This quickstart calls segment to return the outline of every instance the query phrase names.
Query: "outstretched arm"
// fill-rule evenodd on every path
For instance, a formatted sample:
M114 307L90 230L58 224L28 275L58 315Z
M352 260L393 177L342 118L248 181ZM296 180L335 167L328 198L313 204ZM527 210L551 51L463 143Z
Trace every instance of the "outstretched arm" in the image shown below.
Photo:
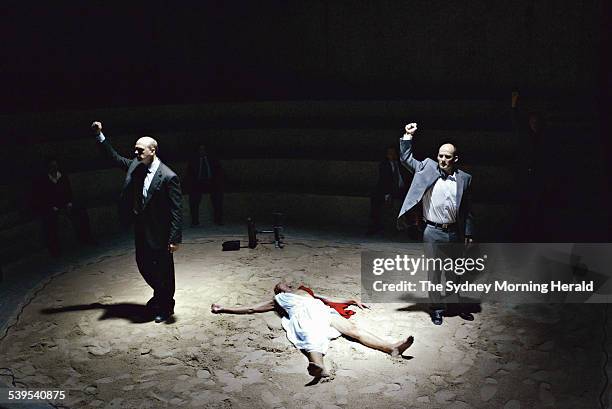
M225 307L218 304L211 304L211 312L215 314L223 313L230 314L250 314L266 312L272 311L275 309L275 305L274 300L269 300L261 303L250 306L240 307Z
M313 297L322 300L320 301L325 301L329 302L342 304L355 305L361 309L368 308L369 310L369 306L358 301L359 300L351 299L336 299L318 294L314 293L313 292Z
M131 160L120 155L116 152L110 143L102 132L102 123L97 121L92 123L91 128L95 135L101 147L103 152L120 167L126 170L128 169L132 160Z
M409 170L413 173L420 171L424 166L424 162L418 160L413 156L412 147L412 140L413 136L417 129L417 123L410 123L404 127L406 132L400 140L400 162Z

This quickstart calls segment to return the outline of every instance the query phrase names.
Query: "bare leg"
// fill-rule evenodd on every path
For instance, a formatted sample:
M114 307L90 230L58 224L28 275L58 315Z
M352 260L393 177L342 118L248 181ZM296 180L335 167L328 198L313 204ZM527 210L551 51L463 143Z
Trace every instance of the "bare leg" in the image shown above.
M410 336L404 340L399 341L395 343L391 343L386 341L374 334L366 330L358 328L355 324L341 317L337 317L333 316L331 320L330 324L342 334L352 338L356 340L364 345L374 349L380 350L393 356L399 356L412 345L414 338Z
M325 367L322 353L316 352L309 352L303 351L309 360L309 364L307 369L309 374L314 377L317 378L329 377L329 373Z

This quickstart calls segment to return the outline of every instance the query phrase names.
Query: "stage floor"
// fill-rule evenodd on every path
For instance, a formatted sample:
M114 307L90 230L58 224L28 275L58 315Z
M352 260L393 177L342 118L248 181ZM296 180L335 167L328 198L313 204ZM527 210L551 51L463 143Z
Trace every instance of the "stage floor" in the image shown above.
M211 303L246 305L273 297L272 286L282 278L302 281L317 292L339 298L356 298L360 292L360 253L365 250L401 251L404 244L382 239L363 239L355 234L308 231L287 232L287 245L282 251L268 244L235 252L221 252L222 240L242 238L241 227L187 229L184 243L175 257L177 291L174 323L156 324L144 316L144 305L152 293L136 269L133 245L128 237L112 238L80 257L75 255L54 265L54 276L28 303L0 343L0 380L9 385L15 380L28 387L62 389L69 391L64 407L135 408L179 407L214 408L507 408L596 408L603 383L602 369L603 305L484 305L473 323L449 316L439 328L433 325L422 306L405 304L373 304L371 310L357 312L351 320L391 341L413 335L416 342L398 359L342 338L333 341L325 360L333 375L329 380L310 385L312 379L306 372L307 359L289 343L276 313L252 315L211 315Z

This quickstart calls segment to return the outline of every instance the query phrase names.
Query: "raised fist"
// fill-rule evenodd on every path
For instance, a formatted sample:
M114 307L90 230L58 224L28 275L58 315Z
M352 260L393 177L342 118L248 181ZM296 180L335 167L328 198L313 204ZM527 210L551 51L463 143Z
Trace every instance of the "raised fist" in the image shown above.
M410 123L405 126L405 130L406 134L411 135L412 135L416 132L417 128L417 124L415 123Z
M98 135L101 133L102 129L102 123L97 121L96 121L92 123L91 128L93 132L97 135Z

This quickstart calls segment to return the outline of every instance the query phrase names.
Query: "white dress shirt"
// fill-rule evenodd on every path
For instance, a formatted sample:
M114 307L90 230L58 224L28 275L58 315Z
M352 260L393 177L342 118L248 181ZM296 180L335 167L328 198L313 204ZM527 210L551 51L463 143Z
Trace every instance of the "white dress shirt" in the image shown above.
M441 177L437 179L433 186L425 191L422 201L423 207L423 217L432 222L442 224L447 224L456 222L457 210L457 191L456 172L451 175L448 175L445 180Z
M154 176L161 162L156 156L153 161L149 166L147 175L145 177L143 185L143 198L147 198L147 193Z

